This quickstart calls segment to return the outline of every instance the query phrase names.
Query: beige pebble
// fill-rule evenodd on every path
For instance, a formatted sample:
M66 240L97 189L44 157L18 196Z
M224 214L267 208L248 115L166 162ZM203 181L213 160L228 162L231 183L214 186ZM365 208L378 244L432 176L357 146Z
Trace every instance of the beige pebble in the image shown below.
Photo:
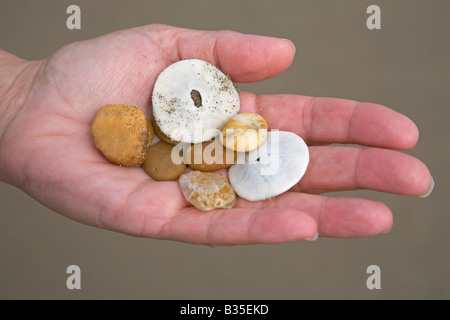
M226 168L235 163L237 156L236 152L226 148L221 144L220 139L214 138L213 140L196 144L192 144L188 147L183 156L184 157L184 161L188 166L194 170L197 170L205 172L215 171Z
M148 146L146 158L142 165L143 168L148 175L154 179L160 181L168 181L175 180L186 170L186 166L181 160L179 164L172 161L172 151L174 146L163 141L161 141L149 147Z
M257 149L261 145L265 142L267 138L268 126L266 120L261 116L255 113L246 112L235 115L228 120L221 129L220 140L226 148L239 152L245 152Z
M189 202L197 208L204 211L208 211L217 208L231 208L235 205L236 196L233 189L225 176L216 173L196 171L192 171L186 174L182 174L179 179L179 183L182 193L187 201Z
M95 147L100 150L106 159L115 164L126 166L133 166L141 164L145 158L148 141L148 134L147 121L143 112L138 107L124 104L118 104L114 105L106 105L101 108L94 119L92 126L92 131Z

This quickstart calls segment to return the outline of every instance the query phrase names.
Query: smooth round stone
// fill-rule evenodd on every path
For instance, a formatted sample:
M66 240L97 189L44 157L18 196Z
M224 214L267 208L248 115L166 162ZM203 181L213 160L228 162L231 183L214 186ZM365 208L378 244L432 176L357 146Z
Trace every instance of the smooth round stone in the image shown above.
M173 156L172 152L177 153L178 149L172 150L176 147L163 141L161 141L147 148L147 153L146 158L142 165L143 168L148 175L154 179L160 181L168 181L175 180L186 170L186 165L182 161L179 164L173 161L172 156Z
M184 153L184 161L191 169L206 172L216 171L227 168L234 163L237 157L236 152L228 149L223 146L218 138L213 139L213 140L197 144L190 145Z
M267 138L268 129L268 125L265 119L261 116L255 113L245 112L236 115L230 118L224 125L221 130L220 139L222 143L226 148L239 152L245 152L253 150L257 148L265 142Z
M239 157L237 163L230 167L228 175L232 186L237 194L244 199L251 201L256 201L268 199L279 195L287 191L300 181L306 171L309 161L309 152L306 144L301 137L291 132L279 131L270 131L264 144L257 149L246 154L245 159L245 163L239 163Z

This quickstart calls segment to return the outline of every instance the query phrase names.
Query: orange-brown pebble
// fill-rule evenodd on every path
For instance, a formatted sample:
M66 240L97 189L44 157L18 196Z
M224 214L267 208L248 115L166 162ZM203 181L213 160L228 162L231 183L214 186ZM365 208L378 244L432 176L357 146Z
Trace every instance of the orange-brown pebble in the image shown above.
M92 125L92 132L95 146L102 152L106 159L115 164L126 166L135 166L141 164L145 158L148 141L148 133L147 122L144 113L138 107L124 104L113 104L103 106L97 114Z
M148 146L146 158L142 165L143 168L148 175L154 179L160 181L168 181L175 180L186 170L186 165L182 161L181 155L179 163L172 161L172 152L175 147L174 146L163 141L161 141L149 147ZM179 151L174 150L174 154Z
M184 161L188 166L194 170L197 170L205 172L215 171L226 168L235 163L237 157L237 153L223 146L218 138L201 143L190 145L184 153Z
M182 174L179 179L180 188L186 200L199 209L205 211L209 211L218 208L231 208L235 205L236 197L235 193L225 176L216 173L196 171L192 171L186 174Z

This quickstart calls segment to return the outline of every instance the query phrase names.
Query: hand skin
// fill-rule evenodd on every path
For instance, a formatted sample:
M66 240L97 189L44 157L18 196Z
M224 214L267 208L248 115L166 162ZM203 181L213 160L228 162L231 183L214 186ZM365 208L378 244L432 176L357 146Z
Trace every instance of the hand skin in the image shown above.
M203 212L189 205L182 196L177 181L155 182L139 167L126 168L110 164L94 146L90 127L98 110L105 104L120 103L137 105L150 117L152 87L159 73L170 64L182 59L199 58L217 65L236 82L252 82L270 78L287 69L293 61L295 49L290 41L267 37L242 34L230 31L199 31L160 25L150 25L108 34L97 38L68 45L58 50L47 59L39 61L26 61L0 50L0 179L19 188L51 209L79 222L136 236L173 240L211 245L274 243L315 238L319 236L340 238L372 236L390 230L393 218L390 210L381 202L357 198L322 196L323 192L345 190L368 189L405 195L424 195L433 183L427 167L418 159L395 150L414 148L418 138L418 129L410 119L381 105L329 98L318 98L296 95L257 95L241 91L241 112L257 112L266 118L270 128L291 131L301 136L309 145L311 162L303 179L291 190L271 200L251 202L239 198L235 208ZM364 145L368 149L349 146L326 146L332 143Z

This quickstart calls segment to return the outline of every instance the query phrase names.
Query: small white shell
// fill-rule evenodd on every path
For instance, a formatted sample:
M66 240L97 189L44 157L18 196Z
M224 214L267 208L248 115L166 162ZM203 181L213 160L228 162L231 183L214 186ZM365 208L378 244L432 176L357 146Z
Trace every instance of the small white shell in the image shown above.
M165 69L158 77L155 83L152 96L153 114L156 122L162 132L175 141L190 143L197 143L210 140L218 135L223 124L231 117L237 114L240 109L239 94L230 79L215 66L205 61L197 59L189 59L176 62Z
M270 131L265 144L261 145L258 149L248 152L245 157L245 163L240 163L238 157L238 163L230 167L229 172L229 177L230 183L238 195L243 198L250 201L256 201L268 199L281 194L293 187L303 176L307 168L309 161L309 153L308 148L303 139L294 133L282 131Z

